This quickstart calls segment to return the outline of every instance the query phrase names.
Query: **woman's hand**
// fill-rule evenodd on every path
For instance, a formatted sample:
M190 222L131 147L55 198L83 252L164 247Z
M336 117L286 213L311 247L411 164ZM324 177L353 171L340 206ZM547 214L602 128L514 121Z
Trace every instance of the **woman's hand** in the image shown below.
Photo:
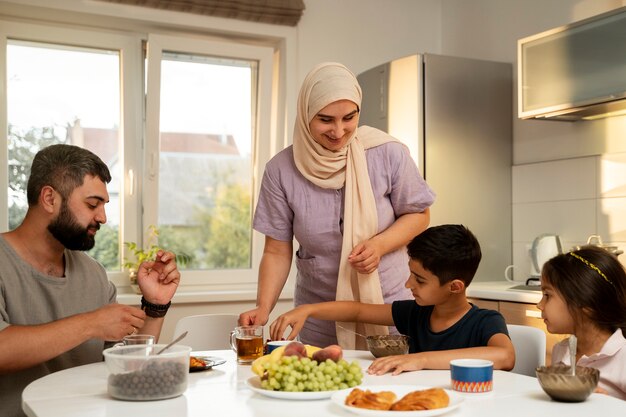
M176 255L170 252L159 250L154 261L145 261L138 267L137 278L138 284L147 301L154 304L167 304L172 298L177 289L180 279L180 273L177 268L176 261Z
M374 241L370 239L356 245L353 249L348 257L348 261L357 272L363 274L369 274L373 272L378 268L382 254L380 249Z
M272 340L281 340L287 327L293 328L287 337L287 340L293 340L299 333L309 315L307 305L302 305L279 316L270 326L270 335Z
M262 326L266 324L269 318L269 310L259 307L255 307L257 308L241 313L238 320L238 324L241 326L245 326L256 325Z
M391 370L393 370L393 375L397 375L405 371L414 371L423 369L424 365L419 353L413 353L415 354L410 354L391 356L384 357L376 359L373 362L369 367L367 371L369 374L378 375L382 375Z

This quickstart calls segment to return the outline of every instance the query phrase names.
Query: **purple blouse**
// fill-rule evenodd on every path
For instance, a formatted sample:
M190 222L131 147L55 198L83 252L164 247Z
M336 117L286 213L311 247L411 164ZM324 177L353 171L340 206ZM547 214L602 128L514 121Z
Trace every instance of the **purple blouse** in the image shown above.
M254 229L276 240L290 241L295 237L299 244L296 254L297 276L294 305L307 304L335 300L337 280L342 242L344 189L336 190L320 188L302 176L295 165L291 145L273 157L266 166L253 223ZM423 211L432 205L436 196L423 179L405 146L396 142L390 142L366 150L368 170L374 194L379 221L378 232L384 231L401 215ZM403 248L383 256L378 269L385 303L412 298L410 291L404 287L409 272L407 251ZM309 319L300 334L300 341L319 346L325 346L336 343L334 322Z

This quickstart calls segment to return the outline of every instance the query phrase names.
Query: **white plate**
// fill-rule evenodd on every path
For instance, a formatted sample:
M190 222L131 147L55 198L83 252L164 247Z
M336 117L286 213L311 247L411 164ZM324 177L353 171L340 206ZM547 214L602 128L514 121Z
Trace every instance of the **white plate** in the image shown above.
M222 358L211 356L202 356L190 355L205 362L206 366L194 367L190 367L190 372L195 372L212 369L214 367L225 363L226 361Z
M247 379L246 384L251 390L262 395L273 398L291 400L309 400L328 399L335 393L340 391L327 391L305 392L289 392L268 390L261 387L260 377L254 376Z
M419 417L434 416L446 413L460 406L465 399L452 391L445 389L450 398L450 403L448 407L430 410L402 411L397 411L375 410L360 408L345 405L345 400L353 388L334 392L331 398L331 400L344 409L353 413L364 416L387 417ZM432 387L409 385L380 385L376 386L358 386L363 390L369 390L373 392L387 391L391 391L395 393L398 400L408 393L417 390L424 390Z

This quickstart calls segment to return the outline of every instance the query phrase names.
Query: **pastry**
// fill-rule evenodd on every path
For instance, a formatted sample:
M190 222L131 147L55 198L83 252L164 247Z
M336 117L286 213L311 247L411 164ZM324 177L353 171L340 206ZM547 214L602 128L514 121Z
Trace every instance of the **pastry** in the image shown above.
M432 388L418 391L413 391L407 394L391 406L391 410L396 411L428 410L447 407L449 404L449 396L442 388Z
M388 391L384 391L376 393L369 391L370 390L363 391L355 387L346 398L345 405L361 408L376 410L389 410L396 399L395 393Z

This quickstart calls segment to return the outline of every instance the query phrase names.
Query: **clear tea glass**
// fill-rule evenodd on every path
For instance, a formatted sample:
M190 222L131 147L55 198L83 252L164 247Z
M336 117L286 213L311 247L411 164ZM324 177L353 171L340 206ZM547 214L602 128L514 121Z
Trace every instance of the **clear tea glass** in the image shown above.
M237 362L241 364L248 364L263 355L263 326L238 326L230 333L230 343L232 348L237 354Z
M128 335L123 338L121 342L116 344L115 346L136 345L151 345L155 344L155 338L153 335L143 334L131 334L133 335Z

